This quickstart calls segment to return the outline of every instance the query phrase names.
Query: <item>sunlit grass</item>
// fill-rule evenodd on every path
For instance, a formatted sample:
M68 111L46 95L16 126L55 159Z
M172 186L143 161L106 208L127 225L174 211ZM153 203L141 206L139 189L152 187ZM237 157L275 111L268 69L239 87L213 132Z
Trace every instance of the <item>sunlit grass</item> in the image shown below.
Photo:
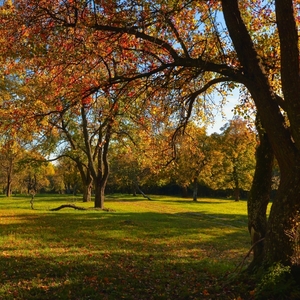
M106 205L113 211L78 211L71 208L53 212L49 209L68 203L72 203L81 206L92 207L94 203L82 203L80 197L56 195L44 195L35 199L33 211L30 207L30 197L0 198L0 240L1 256L0 272L1 278L0 299L212 299L232 299L233 292L238 296L239 291L233 286L229 295L222 287L221 282L242 261L250 246L247 230L246 201L235 202L231 200L203 199L196 203L184 198L152 196L152 201L126 195L114 195L106 197Z

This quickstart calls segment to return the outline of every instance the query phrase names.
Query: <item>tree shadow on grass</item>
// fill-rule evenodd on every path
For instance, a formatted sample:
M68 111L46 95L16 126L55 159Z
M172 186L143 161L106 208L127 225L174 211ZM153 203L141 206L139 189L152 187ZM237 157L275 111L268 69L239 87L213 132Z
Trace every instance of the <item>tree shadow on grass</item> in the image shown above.
M196 260L192 262L174 261L172 256L165 256L163 264L160 257L155 254L144 255L135 253L121 253L113 252L108 256L100 257L96 260L91 261L83 256L75 259L61 255L61 261L53 261L39 257L25 257L21 259L14 257L4 259L0 258L0 264L7 270L2 273L0 295L1 299L83 299L143 299L147 300L156 299L233 299L234 289L230 291L222 289L222 284L217 277L220 273L211 274L214 262ZM214 295L208 295L207 290L213 286Z
M189 212L177 214L151 213L105 213L86 212L76 214L72 213L22 214L15 214L12 221L10 216L1 216L3 221L0 227L1 239L0 273L1 277L0 299L178 299L206 299L205 292L209 285L218 285L221 275L234 265L232 261L239 262L242 258L243 250L249 246L246 228L241 224L234 227L228 225L233 215L218 214L219 220L214 216L204 213L193 215ZM216 288L216 299L232 299L225 293L222 298L219 294L225 292L220 288ZM235 220L245 222L245 215L237 215ZM212 294L209 299L215 299Z

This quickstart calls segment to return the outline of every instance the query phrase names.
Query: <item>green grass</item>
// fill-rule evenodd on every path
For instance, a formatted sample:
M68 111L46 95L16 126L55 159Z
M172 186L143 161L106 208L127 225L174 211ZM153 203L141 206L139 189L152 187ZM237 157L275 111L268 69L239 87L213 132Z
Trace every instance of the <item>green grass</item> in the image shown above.
M106 206L115 211L81 211L66 209L54 212L49 209L71 202L80 206L91 207L93 203L82 203L78 197L55 195L44 195L35 198L34 211L30 207L30 197L0 198L0 299L139 299L238 299L246 290L240 286L228 284L228 277L243 260L250 247L247 229L246 201L235 202L231 200L203 199L196 203L182 198L153 196L153 201L146 200L141 197L133 197L126 195L115 195L106 197Z

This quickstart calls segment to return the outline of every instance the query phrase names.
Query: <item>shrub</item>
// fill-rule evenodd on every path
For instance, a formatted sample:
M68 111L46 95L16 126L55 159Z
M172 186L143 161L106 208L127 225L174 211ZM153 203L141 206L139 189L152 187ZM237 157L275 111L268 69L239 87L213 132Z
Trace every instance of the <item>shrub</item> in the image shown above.
M277 263L272 266L265 272L263 273L259 283L256 288L255 293L255 299L259 300L260 299L300 299L300 291L295 281L291 272L291 268L289 266L285 266L279 263Z

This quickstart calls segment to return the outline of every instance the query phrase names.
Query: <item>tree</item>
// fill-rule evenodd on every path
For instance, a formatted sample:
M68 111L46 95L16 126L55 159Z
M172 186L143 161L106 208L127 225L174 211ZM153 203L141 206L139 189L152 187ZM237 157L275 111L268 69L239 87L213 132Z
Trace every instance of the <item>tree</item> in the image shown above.
M115 120L119 111L118 106L118 100L116 100L110 95L104 96L103 93L89 96L81 101L83 103L74 104L69 108L69 103L62 102L58 113L52 115L49 119L49 123L57 129L58 133L62 135L65 145L58 156L66 156L74 161L80 174L84 189L83 198L85 202L90 201L91 197L91 193L93 185L95 189L95 196L94 205L98 208L104 208L104 193L109 172L108 157L108 149L116 124Z
M299 255L296 251L296 240L291 238L287 233L297 231L298 225L299 203L298 199L300 191L299 179L300 162L299 157L300 143L299 128L300 124L298 111L299 99L299 59L298 36L293 1L277 0L274 7L269 3L266 10L262 1L258 9L252 12L258 23L262 20L267 20L275 12L277 18L268 24L272 26L272 34L279 34L279 44L272 45L271 50L280 47L280 57L276 55L272 58L269 52L261 53L254 41L253 32L246 27L242 15L249 2L239 6L238 0L222 0L220 8L217 1L210 1L208 9L221 8L233 47L227 49L218 43L221 36L216 29L214 35L219 46L218 59L211 53L205 49L202 53L194 56L187 50L192 48L185 41L183 36L177 35L179 43L184 54L178 52L171 45L164 36L160 38L154 37L149 33L141 32L133 26L124 27L96 23L94 27L100 30L106 30L112 32L126 32L136 37L144 39L165 50L171 57L167 64L163 62L159 68L166 68L178 66L212 72L222 75L234 81L238 81L247 87L256 105L260 119L267 133L280 168L281 180L276 199L273 204L268 222L268 229L265 240L264 261L267 265L277 262L292 265L295 257ZM280 61L280 68L282 95L276 93L271 84L269 75L273 71L271 61ZM269 59L265 67L264 56ZM287 118L284 117L282 111L286 114Z
M80 192L84 191L84 186L83 188L82 180L75 162L67 157L63 157L61 158L60 158L56 166L56 178L54 179L56 182L57 190L61 193L63 192L76 194L77 191L81 191ZM85 192L82 193L85 195Z
M251 132L247 126L247 122L242 120L241 118L236 118L228 122L222 129L222 133L220 135L220 149L223 153L223 171L218 176L219 188L225 188L233 189L234 193L233 194L235 201L239 201L240 197L240 189L246 190L250 190L255 166L255 152L257 144L255 133Z
M42 37L45 29L52 34L62 28L74 30L87 29L99 34L107 44L106 49L114 49L101 56L107 58L110 73L109 82L130 82L137 80L146 87L160 86L163 91L173 90L173 101L167 97L166 101L179 104L186 109L185 120L191 116L191 110L198 96L216 84L222 82L238 82L248 89L255 103L261 123L264 127L280 168L281 180L277 195L272 205L265 242L263 262L268 265L278 261L291 266L298 255L295 238L291 239L288 233L297 232L300 204L298 200L300 192L300 119L299 60L299 50L296 12L296 4L293 0L259 1L240 1L236 0L175 2L170 0L163 4L158 1L144 2L139 5L134 1L125 1L104 3L99 1L86 2L80 1L41 2L37 5L31 5L31 1L15 1L17 13L13 15L13 27L6 27L6 33L14 38L9 39L10 51L19 46L15 29L22 30L21 25L30 24L29 28L22 29L26 33L35 31L35 41ZM112 58L118 49L122 63L115 70ZM281 84L274 88L272 82L273 75L279 77ZM133 63L138 63L140 68L132 68ZM245 22L251 14L253 22ZM263 38L271 43L262 43ZM280 76L276 67L280 65ZM223 16L225 23L220 22Z
M193 201L197 201L198 193L198 186L199 182L205 185L209 184L212 161L216 153L211 147L210 138L206 133L205 128L198 127L198 126L190 122L185 129L185 132L181 136L177 137L177 155L175 161L174 167L175 172L174 177L176 182L185 189L191 185L193 190Z
M267 219L266 214L268 205L270 200L270 196L272 185L272 180L274 161L274 154L269 141L268 136L261 124L259 118L256 119L256 127L259 137L259 144L256 150L256 164L254 176L248 200L248 228L251 238L251 242L253 246L253 260L248 269L250 270L258 265L260 265L263 259L264 240L267 230Z
M5 193L8 198L12 195L13 184L16 184L18 169L18 165L19 161L23 158L24 154L24 150L20 144L20 140L18 139L15 131L11 130L2 135L1 141L0 152L0 165L4 179L5 183Z
M166 166L172 158L172 150L170 147L170 139L172 139L172 131L168 129L168 117L163 117L158 111L164 108L158 107L148 107L147 111L132 118L123 121L127 125L122 127L122 132L119 132L118 138L112 142L112 150L110 154L111 166L111 173L110 182L119 187L124 187L131 191L135 196L137 192L143 193L143 187L155 187L160 186L169 180L165 175Z

